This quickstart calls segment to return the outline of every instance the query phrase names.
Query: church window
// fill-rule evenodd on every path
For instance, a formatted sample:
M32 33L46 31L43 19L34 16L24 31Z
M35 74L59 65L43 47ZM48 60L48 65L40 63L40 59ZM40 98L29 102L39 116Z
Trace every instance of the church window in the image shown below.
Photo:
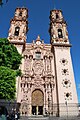
M33 57L31 54L29 57L30 61Z
M60 18L59 17L58 13L56 13L56 19Z
M66 100L72 100L72 93L70 92L66 92L68 93L64 93L65 99Z
M71 95L68 93L66 93L66 97L69 97Z
M24 88L26 85L27 84L24 84Z
M27 89L29 86L27 82L27 84Z
M58 29L58 36L59 38L63 38L62 31L61 29Z
M60 60L60 63L65 66L68 62L67 59L63 58Z
M41 59L41 52L36 52L35 55L36 60L37 59Z
M62 75L68 75L69 74L68 69L62 69Z
M52 84L50 82L50 88L52 88Z
M16 27L15 30L15 34L14 32L15 36L16 36L20 35L19 34L20 27Z
M22 16L22 12L20 10L19 16Z
M64 69L63 72L66 73L67 71L68 70Z
M68 83L68 81L64 81L64 84L67 85Z
M64 87L68 88L69 86L70 88L71 84L70 80L65 79L62 81L63 87Z
M22 82L21 84L21 89L22 87Z
M64 58L62 61L63 64L66 62Z

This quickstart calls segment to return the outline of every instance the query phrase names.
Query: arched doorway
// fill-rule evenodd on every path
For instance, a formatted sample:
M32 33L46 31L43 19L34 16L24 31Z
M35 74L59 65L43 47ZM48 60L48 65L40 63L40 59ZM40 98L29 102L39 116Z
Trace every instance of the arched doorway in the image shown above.
M38 90L34 90L32 93L32 114L35 115L43 115L43 108L44 100L44 96L42 91L37 89Z

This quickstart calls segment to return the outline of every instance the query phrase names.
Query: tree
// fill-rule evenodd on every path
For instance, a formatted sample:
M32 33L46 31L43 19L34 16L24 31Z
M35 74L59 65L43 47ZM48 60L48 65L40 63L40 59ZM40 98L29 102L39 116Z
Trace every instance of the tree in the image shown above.
M18 52L16 48L16 47L9 43L9 42L6 38L2 39L1 37L0 42L0 99L15 99L15 95L16 87L15 88L16 84L16 77L20 75L21 75L21 71L19 69L19 65L20 67L22 57Z

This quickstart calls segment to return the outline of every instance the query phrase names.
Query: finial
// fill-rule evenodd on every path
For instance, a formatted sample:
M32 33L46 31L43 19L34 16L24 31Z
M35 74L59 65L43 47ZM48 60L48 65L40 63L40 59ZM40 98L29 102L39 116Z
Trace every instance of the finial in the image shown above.
M38 35L37 39L41 40L40 39L40 35Z
M36 40L40 41L41 40L39 35L38 35Z

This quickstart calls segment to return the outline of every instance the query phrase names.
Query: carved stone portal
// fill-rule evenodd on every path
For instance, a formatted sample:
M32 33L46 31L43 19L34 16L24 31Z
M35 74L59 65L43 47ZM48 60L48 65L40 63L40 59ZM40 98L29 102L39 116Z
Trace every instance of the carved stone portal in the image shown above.
M43 91L38 90L34 90L36 91L33 91L32 96L32 106L43 106L44 100L44 96L42 92Z

